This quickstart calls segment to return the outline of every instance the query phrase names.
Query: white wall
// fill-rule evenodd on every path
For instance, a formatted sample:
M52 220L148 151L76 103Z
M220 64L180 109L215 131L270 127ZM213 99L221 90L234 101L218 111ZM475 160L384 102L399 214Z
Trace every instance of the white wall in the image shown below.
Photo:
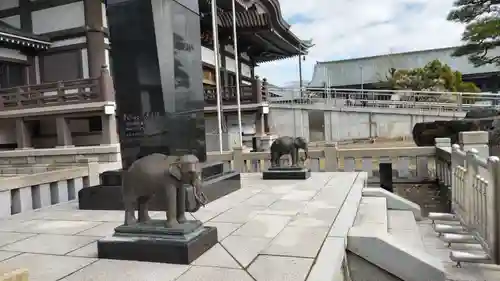
M19 1L20 0L0 0L0 10L4 10L6 9L18 7Z
M425 113L404 109L389 109L345 108L341 109L335 108L322 108L318 105L296 106L273 104L270 108L269 122L271 127L271 133L280 136L302 136L309 140L309 110L324 110L324 127L325 141L339 141L357 139L363 139L379 137L386 138L411 137L414 124L421 122L430 122L438 120L445 120L460 119L464 117L465 113L461 112L454 115L450 113L437 112Z
M0 57L9 58L25 61L27 60L27 56L23 54L19 51L17 50L4 48L0 48Z
M0 19L1 20L6 23L16 28L21 28L21 23L19 14L14 16L6 17Z
M83 1L73 3L42 10L32 12L33 32L36 34L46 33L73 28L85 26L85 22L84 7Z

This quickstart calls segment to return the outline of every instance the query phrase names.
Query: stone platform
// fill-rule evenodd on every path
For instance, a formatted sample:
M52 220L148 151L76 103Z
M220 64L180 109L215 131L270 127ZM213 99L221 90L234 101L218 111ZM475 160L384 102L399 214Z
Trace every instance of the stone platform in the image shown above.
M115 228L123 223L123 211L109 211L79 210L76 201L31 212L22 213L0 221L0 268L28 268L31 281L103 281L116 280L139 281L190 281L194 280L219 281L304 281L343 280L341 265L345 255L347 233L354 222L364 183L363 173L313 173L310 179L298 181L263 181L260 173L242 174L242 188L224 197L214 201L190 216L205 222L205 226L217 227L219 243L189 265L185 265L101 259L97 258L97 241L112 234ZM151 216L155 219L165 219L165 213L152 211ZM466 280L485 280L486 275L469 274L483 278Z

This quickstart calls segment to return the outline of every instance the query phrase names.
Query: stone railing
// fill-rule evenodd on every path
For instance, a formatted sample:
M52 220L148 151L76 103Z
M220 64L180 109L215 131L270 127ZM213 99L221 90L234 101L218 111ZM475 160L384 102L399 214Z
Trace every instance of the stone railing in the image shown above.
M63 168L79 166L88 162L89 158L90 160L98 163L100 172L122 168L121 167L120 147L117 143L116 145L85 146L77 147L61 147L42 149L24 149L4 151L0 151L0 176L11 176L44 172Z
M112 79L106 67L102 67L101 77L66 81L62 81L50 83L21 86L12 88L0 89L0 110L14 110L41 107L93 102L106 101L114 101L114 91Z
M0 177L0 217L3 217L64 202L71 200L76 199L79 190L85 187L98 185L100 183L99 174L99 164L96 162L91 162L87 161L87 164L79 167L71 167L61 168L50 171L28 174L6 177Z
M495 156L489 156L488 137L488 132L463 132L459 134L460 145L455 144L451 147L450 139L445 138L437 139L438 147L436 157L436 173L442 185L451 188L451 198L452 210L468 233L472 234L477 242L479 242L491 261L500 265L500 159Z
M309 149L309 159L305 162L306 166L314 172L359 171L363 171L367 172L369 177L377 177L379 173L378 168L378 163L389 162L393 163L393 173L395 178L402 181L411 181L434 180L433 174L434 168L434 158L436 151L435 146L427 147L413 147L381 148L341 149L335 144L327 144L322 148ZM241 148L234 148L233 151L220 153L216 152L207 153L209 161L219 161L227 163L236 170L242 172L260 172L270 167L270 152L252 152L244 153ZM283 159L282 163L289 166L289 159ZM301 151L301 157L306 156Z

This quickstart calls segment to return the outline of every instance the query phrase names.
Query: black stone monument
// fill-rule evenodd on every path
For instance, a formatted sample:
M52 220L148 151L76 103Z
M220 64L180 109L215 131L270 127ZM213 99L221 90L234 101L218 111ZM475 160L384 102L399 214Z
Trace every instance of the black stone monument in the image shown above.
M240 174L226 169L222 163L206 163L205 125L204 114L204 97L203 92L199 9L197 0L107 0L107 12L112 50L110 60L116 95L118 128L121 146L122 161L124 170L137 159L153 153L178 156L192 153L203 163L203 190L209 201L214 200L241 188ZM101 185L82 189L79 193L79 208L94 210L124 210L121 192L121 171L110 171L101 174ZM155 197L150 205L150 210L165 210L164 201Z

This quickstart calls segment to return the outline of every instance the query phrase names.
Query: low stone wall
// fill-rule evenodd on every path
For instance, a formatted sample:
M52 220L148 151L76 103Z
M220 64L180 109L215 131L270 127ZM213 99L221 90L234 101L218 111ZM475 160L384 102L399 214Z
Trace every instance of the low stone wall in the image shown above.
M0 217L5 217L31 210L41 208L75 199L78 197L78 191L85 187L97 185L100 183L99 174L99 164L95 162L90 162L85 166L79 167L61 168L56 170L32 174L7 177L0 178Z
M102 172L121 168L121 162L120 149L119 145L102 145L100 146L68 147L41 149L28 149L5 151L0 151L0 175L5 176L13 176L17 175L38 173L56 170L62 168L84 166L89 162L97 162L99 165L99 172Z

